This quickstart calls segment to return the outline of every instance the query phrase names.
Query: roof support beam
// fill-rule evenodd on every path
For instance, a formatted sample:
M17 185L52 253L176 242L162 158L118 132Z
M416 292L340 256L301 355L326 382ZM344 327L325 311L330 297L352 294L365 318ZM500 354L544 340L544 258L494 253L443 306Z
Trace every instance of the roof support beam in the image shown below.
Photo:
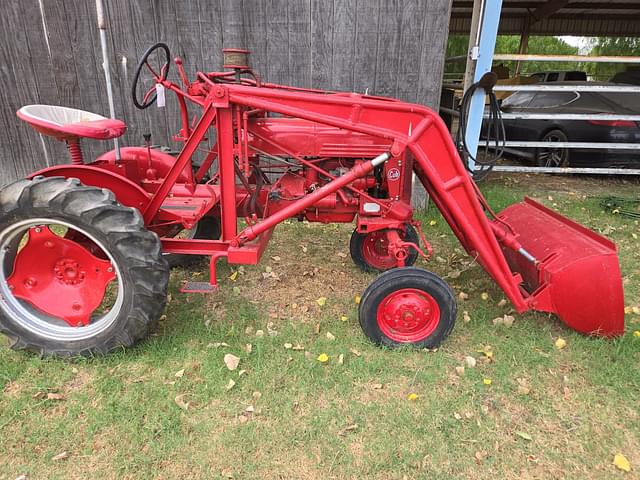
M569 0L551 0L531 13L532 20L534 23L538 21L542 20L550 16L554 13L563 8L569 3Z

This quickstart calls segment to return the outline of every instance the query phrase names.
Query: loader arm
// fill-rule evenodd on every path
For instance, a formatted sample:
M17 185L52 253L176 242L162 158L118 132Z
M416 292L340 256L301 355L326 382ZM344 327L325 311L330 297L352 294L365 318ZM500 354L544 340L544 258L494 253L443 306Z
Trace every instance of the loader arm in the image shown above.
M407 148L415 158L414 171L466 251L479 262L503 290L519 313L530 308L519 286L521 279L519 275L512 272L479 199L480 194L461 161L445 125L433 111L425 107L393 100L384 100L353 94L349 96L266 88L258 88L229 84L229 102L267 110L390 140L392 144L391 155L400 156Z
M426 107L395 100L356 94L340 94L268 85L261 87L247 85L229 84L220 99L221 105L234 104L270 111L384 139L391 145L390 154L397 158L408 150L413 156L413 170L464 248L491 275L519 313L532 309L557 314L566 324L583 333L611 336L622 334L624 330L624 303L621 277L615 245L610 241L558 214L530 200L510 206L491 221L488 217L488 205L462 163L446 126L436 113Z

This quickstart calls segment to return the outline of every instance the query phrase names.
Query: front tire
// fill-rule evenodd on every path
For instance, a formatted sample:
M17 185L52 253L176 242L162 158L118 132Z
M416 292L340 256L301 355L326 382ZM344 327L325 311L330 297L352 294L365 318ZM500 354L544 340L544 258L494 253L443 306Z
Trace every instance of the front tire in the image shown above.
M455 323L457 308L454 295L447 283L435 274L419 268L409 267L390 270L378 276L366 289L361 300L359 310L359 321L365 335L376 344L389 347L397 347L409 345L419 348L437 348L451 332Z
M568 148L555 148L551 147L545 148L537 148L535 151L535 157L537 166L544 167L567 167L569 164L569 157L570 153ZM568 142L568 138L562 130L555 129L546 133L541 139L541 141L549 142L551 146L555 142Z
M10 338L12 348L29 350L44 356L70 357L80 355L105 354L120 347L129 347L147 336L165 308L169 273L157 235L145 229L141 215L137 210L120 205L109 190L84 186L76 179L36 177L32 180L20 180L0 190L0 330Z

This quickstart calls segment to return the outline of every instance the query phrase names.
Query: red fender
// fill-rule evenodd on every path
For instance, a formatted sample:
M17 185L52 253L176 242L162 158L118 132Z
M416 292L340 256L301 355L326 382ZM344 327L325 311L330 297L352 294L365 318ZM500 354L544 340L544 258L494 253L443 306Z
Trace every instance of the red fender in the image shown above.
M119 162L116 162L115 149L107 152L97 158L93 165L109 164L111 166L117 164L124 165L126 170L122 172L126 177L135 181L141 181L146 178L149 167L148 151L147 147L122 147L120 151L121 158ZM150 149L151 159L151 166L155 171L157 179L164 179L175 162L176 158L157 149ZM177 179L177 183L194 183L193 178L193 174L190 163L181 173Z
M150 201L149 196L140 186L123 176L108 170L94 166L86 165L58 165L60 166L49 167L38 171L30 175L29 179L37 176L52 177L77 178L84 185L107 189L113 192L118 202L126 206L133 207L143 212Z

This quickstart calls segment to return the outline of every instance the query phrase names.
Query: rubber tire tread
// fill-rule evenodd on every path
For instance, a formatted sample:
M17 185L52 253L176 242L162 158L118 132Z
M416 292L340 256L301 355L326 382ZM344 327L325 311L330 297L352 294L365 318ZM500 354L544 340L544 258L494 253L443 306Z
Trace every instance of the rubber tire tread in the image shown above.
M169 275L168 265L162 254L161 242L156 234L146 229L141 215L138 210L119 204L110 190L84 186L76 178L50 177L36 177L32 180L20 180L0 190L0 231L13 223L31 218L44 217L67 222L85 230L99 240L114 258L121 271L124 299L120 313L107 329L88 339L63 341L43 337L24 328L0 308L0 331L9 337L12 348L16 350L28 350L43 356L66 357L102 355L123 347L130 347L147 336L155 326L166 306Z
M386 271L377 268L369 264L365 259L362 253L363 244L365 239L368 234L364 233L360 233L354 230L351 236L349 246L350 254L353 261L362 271L370 273L381 272ZM406 233L404 240L420 245L420 241L417 233L413 226L409 224L406 224ZM418 257L418 252L413 248L409 248L409 253L405 261L405 268L414 265Z
M379 275L366 289L361 298L359 309L359 322L364 333L372 342L378 345L394 348L410 345L419 348L437 348L449 335L454 327L457 313L457 306L455 297L450 287L445 281L435 274L426 270L414 267L404 267L390 270ZM434 332L423 340L412 343L403 343L392 340L382 333L377 323L377 310L380 303L384 298L393 292L404 288L413 288L423 290L434 298L438 303L441 314L439 323Z

